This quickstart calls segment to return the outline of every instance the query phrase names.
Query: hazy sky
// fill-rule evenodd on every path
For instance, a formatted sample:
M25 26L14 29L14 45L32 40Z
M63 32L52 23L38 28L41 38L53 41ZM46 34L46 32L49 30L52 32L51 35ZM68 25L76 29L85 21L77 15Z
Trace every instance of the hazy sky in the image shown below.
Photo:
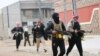
M0 0L0 9L13 3L18 1L20 0Z
M14 3L15 2L19 1L20 0L0 0L0 9L4 7ZM41 0L43 1L45 0Z

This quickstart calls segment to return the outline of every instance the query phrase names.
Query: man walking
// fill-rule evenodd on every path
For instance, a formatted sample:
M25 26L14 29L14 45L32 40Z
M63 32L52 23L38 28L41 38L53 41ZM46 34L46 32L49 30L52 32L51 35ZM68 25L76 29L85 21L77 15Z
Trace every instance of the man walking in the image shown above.
M24 33L22 26L21 28L20 23L17 22L16 25L16 27L15 27L10 31L15 34L14 35L13 39L17 40L16 41L16 46L17 52L19 50L19 46L21 41L23 38L23 31Z
M59 14L58 13L54 13L52 16L52 18L54 21L51 25L47 27L46 31L51 31L52 33L52 46L53 56L57 56L57 55L59 56L63 56L65 53L65 45L63 37L63 36L64 35L56 30L62 31L66 31L64 24L59 20ZM58 55L58 50L57 51L58 46L60 49L60 54Z
M82 47L81 38L78 34L79 30L80 32L81 27L78 21L78 18L80 17L77 16L76 15L70 23L69 30L70 32L71 30L72 34L71 38L68 39L69 45L68 49L67 50L66 56L68 56L68 55L71 51L75 44L76 44L77 47L79 52L80 56L83 56L83 51Z
M24 38L25 36L24 46L26 46L26 42L28 42L29 46L31 46L29 38L28 26L26 24L24 27Z
M36 22L33 22L32 35L33 33L33 46L36 42Z
M44 52L47 52L46 47L44 46L46 46L45 42L45 38L44 27L45 27L43 23L42 24L41 20L38 19L36 23L36 40L37 48L37 52L38 52L40 47L40 43L42 43L43 44Z

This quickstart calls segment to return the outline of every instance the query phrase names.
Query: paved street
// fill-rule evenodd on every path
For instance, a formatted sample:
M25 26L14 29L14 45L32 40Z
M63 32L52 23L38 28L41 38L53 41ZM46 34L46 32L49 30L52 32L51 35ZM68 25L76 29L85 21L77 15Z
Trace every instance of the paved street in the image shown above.
M51 42L49 41L45 42L47 43L47 47L46 45L48 51L46 52L48 53L44 53L43 50L42 44L39 52L38 54L36 51L36 46L28 46L28 44L25 48L23 45L24 45L22 40L21 45L18 52L17 50L16 52L15 43L15 41L10 39L6 39L8 40L0 40L0 56L52 56ZM88 39L83 41L83 42L84 56L100 56L100 45L96 46L97 43L98 45L98 41L100 44L100 37L99 39L97 35L97 38ZM68 55L71 56L79 56L78 52L75 46L74 48L70 54ZM68 46L67 44L66 49Z

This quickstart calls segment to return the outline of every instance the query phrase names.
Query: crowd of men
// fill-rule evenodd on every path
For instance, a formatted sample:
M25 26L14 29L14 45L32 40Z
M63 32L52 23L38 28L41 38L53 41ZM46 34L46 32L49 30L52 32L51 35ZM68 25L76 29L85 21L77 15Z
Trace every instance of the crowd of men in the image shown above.
M50 39L51 39L52 43L52 47L51 45L52 48L53 56L64 56L65 53L67 55L65 56L69 56L68 55L71 51L75 44L76 44L77 47L79 52L80 56L83 56L83 52L81 40L82 35L81 37L80 35L81 31L80 33L81 27L78 21L79 16L78 18L78 16L74 16L70 23L67 27L67 30L66 28L64 24L64 23L59 20L59 15L58 13L54 13L52 16L53 21L50 21L46 28L45 27L43 23L42 24L41 20L36 20L38 21L33 23L34 25L32 29L33 39L33 46L36 42L37 49L37 53L39 51L40 43L42 43L44 47L42 48L44 48L44 52L47 52L47 50L45 46L46 46L45 41L49 40L48 39L48 35L52 35ZM24 46L26 46L26 42L30 43L29 44L30 47L31 45L29 38L28 28L27 25L25 27L21 27L19 23L16 23L16 27L15 27L10 31L13 33L14 33L13 39L16 40L16 47L17 51L19 50L19 46L21 41L23 38L23 32L24 34L24 38L25 36L24 40L25 38ZM68 37L68 40L69 46L67 50L67 53L65 49L65 44L63 36L64 36L64 34L70 35L70 37ZM60 54L58 54L58 49L57 51L58 46L60 49Z

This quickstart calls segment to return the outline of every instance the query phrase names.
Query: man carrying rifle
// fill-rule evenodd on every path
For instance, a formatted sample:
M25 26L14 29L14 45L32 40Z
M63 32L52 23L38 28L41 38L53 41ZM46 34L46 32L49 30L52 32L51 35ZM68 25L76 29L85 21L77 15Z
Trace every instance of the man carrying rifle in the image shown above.
M13 39L16 40L16 48L18 52L19 48L21 41L23 38L23 31L24 33L23 27L21 27L19 22L17 22L16 24L16 28L15 26L11 31L13 33L14 33Z
M62 31L66 31L64 24L59 20L59 14L58 13L54 13L52 16L52 17L54 21L51 25L50 23L50 26L47 27L46 31L49 31L47 30L51 31L52 35L52 46L53 56L57 56L58 50L57 49L59 46L60 50L60 54L58 56L63 56L65 53L65 45L63 37L63 36L64 35L56 30Z
M75 44L76 44L77 47L79 52L80 56L83 56L83 51L82 47L81 38L83 36L80 36L81 31L80 33L80 31L81 27L78 21L78 18L80 17L76 16L72 18L74 19L71 21L71 26L70 24L69 28L72 33L72 34L71 38L68 39L69 45L68 49L67 50L66 56L68 56L68 55L71 51Z

